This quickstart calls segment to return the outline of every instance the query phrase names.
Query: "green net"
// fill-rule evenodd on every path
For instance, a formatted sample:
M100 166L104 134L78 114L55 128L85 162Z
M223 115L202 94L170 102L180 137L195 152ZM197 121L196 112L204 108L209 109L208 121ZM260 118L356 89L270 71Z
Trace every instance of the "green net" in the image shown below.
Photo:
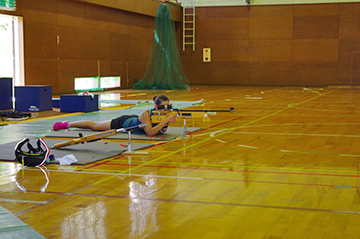
M138 81L133 85L133 89L185 89L189 88L189 84L183 70L178 51L175 35L175 28L172 16L167 5L165 4L160 4L156 14L155 20L154 37L151 52L149 58L146 72L142 79Z

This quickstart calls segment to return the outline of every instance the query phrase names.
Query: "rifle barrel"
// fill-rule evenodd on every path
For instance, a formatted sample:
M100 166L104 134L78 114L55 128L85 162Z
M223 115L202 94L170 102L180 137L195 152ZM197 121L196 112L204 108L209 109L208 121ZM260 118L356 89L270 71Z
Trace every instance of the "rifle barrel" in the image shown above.
M186 110L178 109L174 109L174 111L178 111L176 110L183 112L229 112L233 113L234 111L234 107L232 107L228 110L213 110L209 109L203 110Z

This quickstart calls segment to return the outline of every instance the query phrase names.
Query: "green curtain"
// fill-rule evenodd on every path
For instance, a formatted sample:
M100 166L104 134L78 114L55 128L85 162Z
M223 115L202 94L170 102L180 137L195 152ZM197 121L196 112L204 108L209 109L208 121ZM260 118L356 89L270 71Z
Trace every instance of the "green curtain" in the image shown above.
M142 79L138 81L133 85L133 89L185 89L189 88L189 83L183 71L176 42L175 33L175 28L172 16L167 5L165 4L160 4L156 14L155 20L154 37L152 47L149 58L146 72Z
M0 10L6 10L15 11L16 9L16 4L15 0L0 0Z

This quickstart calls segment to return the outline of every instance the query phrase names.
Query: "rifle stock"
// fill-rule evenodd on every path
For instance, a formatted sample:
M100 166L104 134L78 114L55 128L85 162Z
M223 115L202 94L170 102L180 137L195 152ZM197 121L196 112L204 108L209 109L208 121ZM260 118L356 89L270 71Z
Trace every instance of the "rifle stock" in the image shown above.
M158 123L165 119L169 114L172 114L178 117L183 119L192 118L207 118L211 116L209 115L216 115L217 112L228 112L232 113L234 112L234 108L232 107L228 110L191 110L171 109L173 110L168 112L160 111L152 111L153 115L151 117L152 123Z
M120 132L123 132L130 131L137 128L142 128L148 125L146 124L141 124L139 125L126 128L114 129L101 132L89 135L66 141L59 143L53 145L52 148L55 149L63 147L77 144L87 142L91 142L99 140L103 138L104 138L115 135Z

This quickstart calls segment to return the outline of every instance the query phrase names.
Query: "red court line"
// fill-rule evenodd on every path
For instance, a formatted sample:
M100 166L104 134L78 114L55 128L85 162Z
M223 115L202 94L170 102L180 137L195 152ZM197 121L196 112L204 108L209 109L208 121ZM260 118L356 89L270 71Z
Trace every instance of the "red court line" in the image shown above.
M350 211L334 210L328 209L310 208L288 207L284 206L266 205L253 204L233 203L220 202L198 201L189 200L173 199L155 198L137 197L133 197L114 195L102 195L92 194L76 193L56 192L44 191L46 192L28 190L27 193L31 193L52 194L66 196L78 196L89 197L112 198L120 199L137 200L143 200L160 202L175 203L188 203L195 204L212 205L233 206L244 207L261 208L270 209L293 210L305 211L333 213L352 214L360 214L360 211ZM23 192L20 190L9 190L7 191L19 192Z
M120 155L120 156L106 160L102 162L95 162L88 166L83 169L88 169L93 168L100 165L103 165L114 160L125 157L125 155ZM82 170L74 170L77 171L84 171Z
M294 185L307 186L314 186L331 187L335 187L336 185L315 184L299 183L283 182L265 181L247 180L228 179L227 179L209 178L203 178L204 180L208 180L225 181L231 181L242 182L257 183L274 184ZM360 186L350 186L353 188L360 188Z
M168 168L186 170L195 170L216 171L220 171L231 172L244 173L275 174L296 175L301 175L320 176L324 176L345 177L352 177L359 178L360 176L360 175L356 175L336 174L330 174L310 173L305 173L285 172L265 171L260 171L240 170L235 170L231 169L230 170L231 166L225 166L222 168L229 168L228 170L222 169L199 168L187 167L164 166L149 165L145 165L144 168ZM134 164L130 165L126 164L107 164L107 166L116 166L133 167L137 167L143 164Z
M333 149L360 149L360 147L348 147L344 146L340 147L328 146L310 146L292 145L257 145L251 144L253 145L245 145L248 146L262 148L299 148L312 149L312 148L316 149L320 148ZM239 146L239 144L226 143L226 146L236 146L242 148L247 148ZM219 143L209 143L206 145L219 145ZM212 149L210 148L202 148L198 147L195 149ZM306 152L298 152L301 153L308 153ZM336 154L340 154L342 153L338 153ZM255 150L257 149L252 149ZM310 153L312 152L307 152ZM223 145L222 143L221 145Z

